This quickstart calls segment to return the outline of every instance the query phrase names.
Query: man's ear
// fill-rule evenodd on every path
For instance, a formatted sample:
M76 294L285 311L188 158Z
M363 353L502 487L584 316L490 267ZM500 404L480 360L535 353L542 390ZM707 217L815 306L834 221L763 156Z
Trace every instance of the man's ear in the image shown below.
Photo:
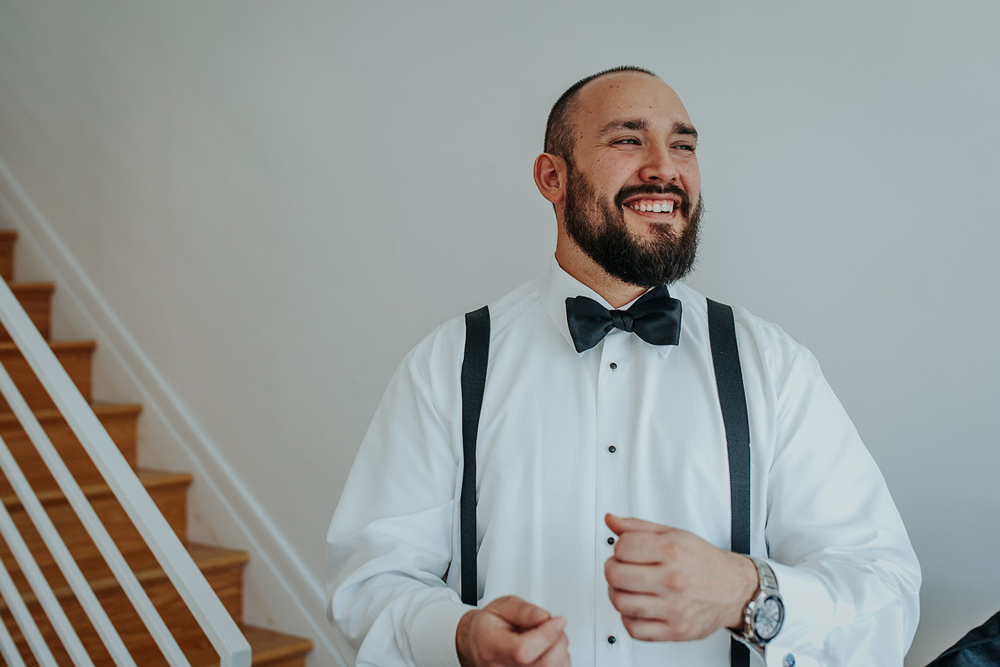
M534 165L534 178L537 188L545 199L554 204L564 202L566 195L567 168L565 160L558 156L547 153L542 153L536 159Z

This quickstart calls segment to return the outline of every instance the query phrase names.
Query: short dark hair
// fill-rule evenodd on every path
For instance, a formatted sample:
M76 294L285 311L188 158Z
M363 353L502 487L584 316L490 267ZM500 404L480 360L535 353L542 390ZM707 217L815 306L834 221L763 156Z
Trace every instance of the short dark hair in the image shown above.
M576 110L578 94L581 88L591 81L606 75L619 72L637 72L657 77L652 71L637 66L620 66L601 71L578 81L565 91L557 100L553 106L548 117L544 140L544 152L557 155L571 162L574 143L572 135L573 131L572 114Z

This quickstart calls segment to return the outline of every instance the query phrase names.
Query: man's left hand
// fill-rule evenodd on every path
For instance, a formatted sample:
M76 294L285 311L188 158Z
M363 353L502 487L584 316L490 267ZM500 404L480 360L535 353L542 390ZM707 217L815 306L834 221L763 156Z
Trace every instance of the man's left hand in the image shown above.
M756 567L749 558L717 548L690 532L633 518L621 518L608 514L605 519L608 526L618 537L612 557L604 565L611 603L621 613L624 625L633 638L649 641L680 641L701 639L724 627L739 629L742 625L743 609L756 593L759 583Z

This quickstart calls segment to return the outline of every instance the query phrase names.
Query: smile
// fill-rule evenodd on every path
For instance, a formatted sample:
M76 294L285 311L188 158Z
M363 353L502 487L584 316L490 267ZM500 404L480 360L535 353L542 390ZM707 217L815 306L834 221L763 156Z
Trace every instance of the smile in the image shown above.
M626 206L636 211L645 212L664 213L671 214L674 210L674 201L670 200L637 200L626 204Z

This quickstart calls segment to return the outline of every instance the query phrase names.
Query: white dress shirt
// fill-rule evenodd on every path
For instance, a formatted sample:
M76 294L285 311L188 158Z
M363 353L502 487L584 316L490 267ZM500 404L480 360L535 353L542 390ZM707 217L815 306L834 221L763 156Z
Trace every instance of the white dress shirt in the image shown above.
M700 641L661 643L632 640L609 600L603 565L613 552L604 518L607 512L689 530L723 550L730 546L730 495L727 448L708 339L705 298L682 283L669 290L683 304L680 345L656 347L616 328L592 350L576 353L566 322L565 299L579 294L609 304L553 263L549 273L491 304L491 347L477 451L478 583L482 607L499 596L514 594L568 620L569 649L574 667L618 665L729 666L730 635L722 630ZM882 476L811 354L779 328L735 307L736 327L748 404L751 438L751 553L770 562L786 606L785 626L766 649L766 666L901 666L917 625L920 575L916 558ZM459 499L463 464L460 376L465 337L464 318L455 318L428 335L401 363L376 413L356 459L328 533L328 613L357 651L357 665L458 666L454 636L460 617L470 609L460 603ZM751 664L765 664L755 652Z

